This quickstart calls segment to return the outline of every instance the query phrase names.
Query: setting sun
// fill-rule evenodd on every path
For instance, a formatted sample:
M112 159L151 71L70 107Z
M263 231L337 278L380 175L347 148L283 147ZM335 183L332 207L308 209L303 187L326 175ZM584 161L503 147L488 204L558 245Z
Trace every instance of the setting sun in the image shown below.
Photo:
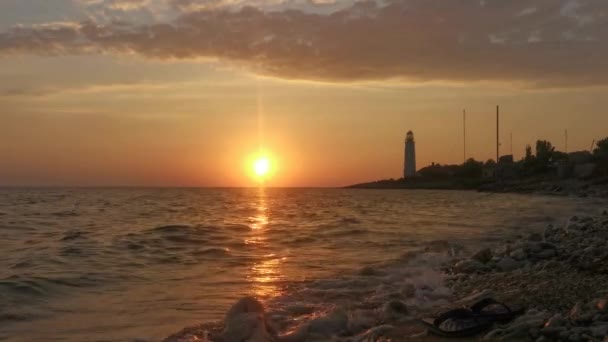
M253 167L254 172L258 177L262 177L267 176L270 171L270 162L268 158L266 157L259 157L259 158L255 160Z

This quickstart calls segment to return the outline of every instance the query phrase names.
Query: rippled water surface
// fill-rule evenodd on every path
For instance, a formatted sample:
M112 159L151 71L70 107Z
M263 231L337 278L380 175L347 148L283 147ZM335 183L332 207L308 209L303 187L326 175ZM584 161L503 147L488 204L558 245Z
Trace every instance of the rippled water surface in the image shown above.
M0 189L0 340L113 341L147 340L156 341L187 326L221 318L234 299L249 294L268 300L283 295L287 285L318 279L334 279L364 266L386 261L434 240L445 239L471 247L564 220L569 214L584 212L595 213L605 204L596 200L466 192L315 189Z

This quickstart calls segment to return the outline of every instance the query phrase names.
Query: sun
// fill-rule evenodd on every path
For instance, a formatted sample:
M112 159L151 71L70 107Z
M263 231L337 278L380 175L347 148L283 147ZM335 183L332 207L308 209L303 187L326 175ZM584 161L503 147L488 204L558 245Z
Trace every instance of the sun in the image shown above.
M268 175L271 169L271 165L270 161L267 157L263 156L262 157L258 157L254 162L253 166L253 170L256 176L262 178Z

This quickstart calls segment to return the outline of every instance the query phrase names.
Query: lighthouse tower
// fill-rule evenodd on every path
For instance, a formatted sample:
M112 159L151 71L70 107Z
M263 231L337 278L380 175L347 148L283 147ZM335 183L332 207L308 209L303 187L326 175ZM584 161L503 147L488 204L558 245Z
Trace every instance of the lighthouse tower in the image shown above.
M415 176L416 172L416 156L414 134L412 131L409 131L406 136L405 143L405 151L404 174L404 178L410 178Z

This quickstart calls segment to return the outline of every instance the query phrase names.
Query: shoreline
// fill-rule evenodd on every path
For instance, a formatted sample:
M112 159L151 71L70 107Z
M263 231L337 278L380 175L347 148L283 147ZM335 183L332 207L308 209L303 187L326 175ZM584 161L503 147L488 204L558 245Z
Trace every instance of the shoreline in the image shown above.
M171 342L207 341L220 342L244 341L259 342L354 341L448 341L428 334L418 319L438 314L448 309L470 304L482 298L492 297L509 305L522 304L528 309L526 313L508 324L494 328L468 340L507 341L515 340L524 341L602 341L608 333L608 272L608 207L596 216L572 217L562 226L549 225L542 231L530 231L476 251L465 251L446 241L435 241L423 250L404 254L401 258L405 262L394 265L364 268L352 279L363 281L379 278L385 286L392 286L402 280L392 277L382 278L396 267L403 269L422 267L436 267L441 275L441 284L435 282L432 286L424 283L413 286L409 282L375 301L361 303L361 307L333 310L322 316L299 316L305 322L287 329L276 322L272 313L252 299L241 300L226 316L226 327L221 321L185 329L163 341ZM429 263L430 256L440 263ZM420 297L429 302L422 305Z
M428 181L418 180L409 182L401 180L396 180L380 181L351 185L344 188L350 189L371 190L377 189L390 190L449 190L472 191L491 193L509 193L572 197L587 197L608 199L608 178L600 178L585 181L581 180L531 179L523 180L515 180L500 182L493 182L471 181L467 182L459 181Z

